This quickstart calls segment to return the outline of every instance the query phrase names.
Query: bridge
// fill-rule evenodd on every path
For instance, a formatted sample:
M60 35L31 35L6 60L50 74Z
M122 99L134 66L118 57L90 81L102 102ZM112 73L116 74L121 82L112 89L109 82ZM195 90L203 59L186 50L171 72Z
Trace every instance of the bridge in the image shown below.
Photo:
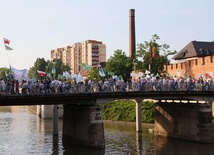
M90 93L92 92L74 93L58 93L36 94L18 94L4 95L0 95L0 106L12 106L33 105L50 105L57 104L76 105L74 104L89 105L87 104L95 105L100 103L104 103L109 100L109 101L119 99L141 99L168 100L177 100L182 101L180 100L197 101L214 101L214 91L150 91L146 92L134 91L125 92L127 91L123 92L96 92ZM89 100L94 101L93 103L81 102L86 100Z
M91 92L77 93L31 94L22 94L0 95L0 106L12 106L35 105L54 105L53 108L54 115L53 120L53 134L57 134L57 128L58 126L57 121L58 117L57 112L57 105L64 105L63 120L63 139L71 142L80 144L90 148L102 148L105 146L104 135L104 130L102 116L102 110L99 106L100 103L105 103L113 100L122 99L127 99L134 100L136 104L136 131L138 132L142 131L142 117L141 104L144 99L151 99L156 100L156 108L154 134L156 135L165 136L190 140L199 142L210 143L214 143L214 136L212 118L212 103L214 100L214 91L151 91L147 92L133 91L127 92L99 92L89 93Z

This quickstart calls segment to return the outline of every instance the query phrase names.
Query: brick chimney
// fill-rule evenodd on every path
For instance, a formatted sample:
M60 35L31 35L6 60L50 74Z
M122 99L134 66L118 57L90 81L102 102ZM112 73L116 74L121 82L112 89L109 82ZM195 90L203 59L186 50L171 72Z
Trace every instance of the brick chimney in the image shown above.
M130 9L129 12L129 57L134 58L134 55L136 51L135 35L135 11L134 9Z

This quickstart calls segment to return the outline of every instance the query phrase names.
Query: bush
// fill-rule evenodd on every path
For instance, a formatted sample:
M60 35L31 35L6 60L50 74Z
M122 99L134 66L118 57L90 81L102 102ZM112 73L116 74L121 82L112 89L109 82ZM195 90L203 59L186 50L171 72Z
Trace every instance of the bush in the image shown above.
M144 102L142 102L142 122L147 123L154 123L155 117L155 106L154 102L148 101Z
M116 100L118 101L114 101L99 105L102 107L103 117L104 120L120 121L131 122L135 122L136 120L136 106L134 101L128 100ZM154 119L155 107L154 102L145 101L147 102L142 102L142 122L147 123L154 123Z

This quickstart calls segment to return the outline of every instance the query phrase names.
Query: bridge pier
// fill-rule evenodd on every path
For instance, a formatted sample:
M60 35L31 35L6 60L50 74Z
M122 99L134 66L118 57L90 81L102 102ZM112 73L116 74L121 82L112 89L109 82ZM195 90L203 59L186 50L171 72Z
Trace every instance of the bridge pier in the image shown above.
M134 102L135 100L136 106L136 130L137 132L141 132L142 130L142 100L135 99Z
M183 139L207 143L213 143L214 141L213 125L212 120L212 103L206 103L202 104L198 103L168 103L158 102L156 107L155 120L154 134L157 135L165 136Z
M73 143L85 146L89 148L105 148L104 129L102 115L102 111L100 107L96 106L92 106L88 105L89 106L71 105L64 105L63 127L63 140Z
M53 114L52 118L53 126L53 136L58 136L58 105L53 105Z
M52 110L54 105L37 105L37 115L44 119L52 119L53 117L53 110ZM56 105L57 107L58 113L58 117L61 118L62 118L63 114L63 109L61 103L60 105Z

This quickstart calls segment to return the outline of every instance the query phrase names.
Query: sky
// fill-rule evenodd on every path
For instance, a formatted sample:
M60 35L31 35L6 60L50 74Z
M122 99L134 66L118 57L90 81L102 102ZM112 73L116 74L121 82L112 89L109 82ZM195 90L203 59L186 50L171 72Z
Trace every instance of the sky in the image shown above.
M160 37L159 44L168 44L171 51L179 51L190 42L194 40L199 41L214 41L214 12L213 8L214 4L214 0L89 0L27 0L0 0L0 67L9 67L9 63L13 68L20 69L30 69L34 64L37 58L43 58L50 61L50 50L67 46L77 42L81 42L89 39L101 41L106 45L106 51L107 59L114 54L114 50L121 49L129 57L129 9L135 9L136 44L145 42L150 40L155 33ZM14 50L6 52L2 38L6 38L10 40L10 45Z

